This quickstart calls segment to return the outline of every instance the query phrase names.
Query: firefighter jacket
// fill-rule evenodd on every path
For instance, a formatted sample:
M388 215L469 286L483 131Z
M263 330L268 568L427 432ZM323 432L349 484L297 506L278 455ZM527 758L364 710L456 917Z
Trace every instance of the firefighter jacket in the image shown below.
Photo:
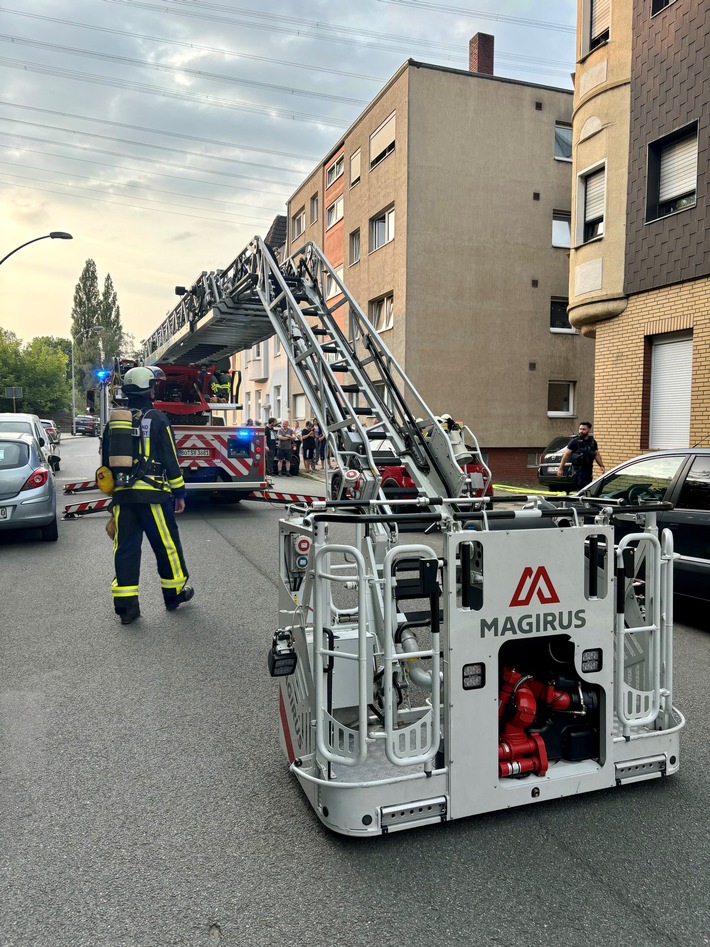
M185 494L185 484L179 466L173 433L167 415L152 407L152 402L130 399L129 404L135 427L140 426L141 436L135 438L138 448L134 475L128 478L127 483L116 482L113 494L114 502L150 504L167 502L173 496L182 498ZM108 422L104 430L102 444L102 463L109 467L110 432L112 421Z

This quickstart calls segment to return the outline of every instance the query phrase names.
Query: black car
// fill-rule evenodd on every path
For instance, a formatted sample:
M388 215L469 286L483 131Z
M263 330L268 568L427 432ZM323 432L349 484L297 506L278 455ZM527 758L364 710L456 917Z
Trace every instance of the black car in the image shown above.
M98 435L99 421L94 415L81 415L75 417L75 433L83 435L94 436Z
M669 528L673 536L675 554L674 583L675 593L693 599L710 601L710 448L689 448L654 452L635 458L617 466L579 492L578 496L604 497L633 504L656 500L670 502L674 508L658 514L658 529ZM630 515L628 525L617 518L618 529L624 532L637 529Z
M551 490L572 493L576 488L572 467L570 463L565 464L562 477L557 477L557 472L561 458L569 442L576 434L556 436L547 446L541 454L537 477L539 484Z

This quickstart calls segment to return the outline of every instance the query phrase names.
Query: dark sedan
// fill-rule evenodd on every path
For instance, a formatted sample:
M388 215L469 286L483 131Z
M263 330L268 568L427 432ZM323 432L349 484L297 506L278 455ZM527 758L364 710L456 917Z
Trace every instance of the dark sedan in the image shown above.
M541 453L538 469L538 480L539 484L546 487L550 490L570 493L575 491L575 481L571 463L567 463L564 468L562 477L556 477L560 461L569 442L575 435L571 434L555 437Z
M638 457L619 465L581 491L578 495L607 498L633 504L649 501L664 501L672 503L674 508L658 514L659 529L668 528L673 536L676 557L674 573L676 594L704 601L710 600L710 449L690 448L655 452ZM635 528L630 515L629 530Z
M75 417L75 433L78 435L96 436L98 433L99 421L94 415L81 415Z

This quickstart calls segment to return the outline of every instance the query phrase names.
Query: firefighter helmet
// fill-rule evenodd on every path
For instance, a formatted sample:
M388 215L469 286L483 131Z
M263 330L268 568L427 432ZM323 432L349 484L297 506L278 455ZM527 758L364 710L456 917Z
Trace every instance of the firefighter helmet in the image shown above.
M123 381L123 389L126 394L133 394L146 393L155 387L156 381L161 380L165 380L165 375L161 368L151 367L137 366L129 370L125 375Z

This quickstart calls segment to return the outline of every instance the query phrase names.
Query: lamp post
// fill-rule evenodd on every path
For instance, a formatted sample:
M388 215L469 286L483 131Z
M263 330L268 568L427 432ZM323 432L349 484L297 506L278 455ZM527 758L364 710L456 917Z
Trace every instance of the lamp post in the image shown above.
M9 253L4 256L0 261L0 265L5 262L8 258L21 249L28 245L43 239L55 239L70 240L74 238L70 233L54 231L40 237L35 238L24 243L17 247Z
M77 336L71 335L71 367L72 389L72 434L76 435L76 409L75 386L75 371L74 350L75 340L96 331L102 331L105 327L96 325L81 331ZM102 368L104 359L103 348L103 342L100 338L100 353Z

